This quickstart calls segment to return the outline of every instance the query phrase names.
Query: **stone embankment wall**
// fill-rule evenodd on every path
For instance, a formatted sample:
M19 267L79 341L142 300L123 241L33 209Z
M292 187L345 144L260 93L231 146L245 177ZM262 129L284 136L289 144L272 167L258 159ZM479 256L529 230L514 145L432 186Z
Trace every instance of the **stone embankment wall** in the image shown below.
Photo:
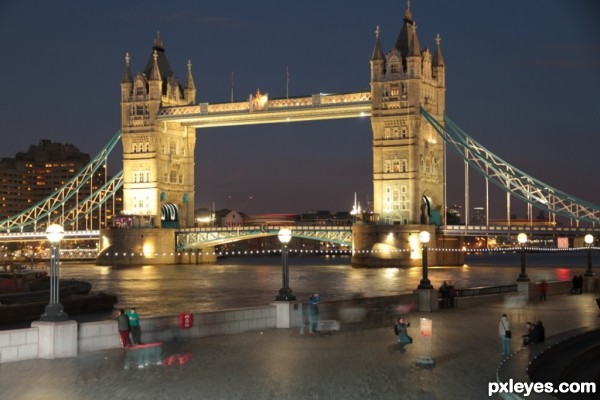
M181 328L181 315L141 319L142 341L146 343L171 340L177 338L185 339L277 328L277 310L275 304L265 306L192 314L192 325L188 328ZM384 297L362 298L358 297L350 300L321 302L319 306L319 319L325 320L334 319L344 324L363 321L368 318L383 323L392 322L394 318L418 308L418 296L414 293ZM40 335L37 327L23 329L0 331L0 363L19 361L40 358ZM81 353L119 348L121 344L115 319L95 322L79 323L77 329L77 352ZM455 298L455 307L466 308L503 300L509 304L512 298L521 298L525 296L532 300L538 300L538 283L528 283L526 296L524 292L518 293ZM297 329L308 329L309 316L308 305L299 302L290 304L290 327ZM571 282L549 282L548 296L568 294L571 290ZM598 280L584 282L584 291L591 292Z

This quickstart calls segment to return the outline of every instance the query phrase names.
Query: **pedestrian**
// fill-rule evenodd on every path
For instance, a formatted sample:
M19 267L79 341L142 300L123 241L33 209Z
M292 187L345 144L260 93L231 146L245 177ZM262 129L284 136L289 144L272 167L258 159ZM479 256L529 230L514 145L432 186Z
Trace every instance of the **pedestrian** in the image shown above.
M317 293L313 293L309 298L308 302L309 306L309 333L315 333L317 329L318 318L319 314L319 309L318 305L320 301L320 295Z
M548 284L544 278L540 283L539 287L540 293L540 301L546 301L547 297Z
M502 356L508 356L512 353L511 344L511 338L512 336L510 328L510 321L506 314L503 314L500 320L499 325L499 335L501 339L502 343Z
M527 333L524 335L522 335L523 341L523 347L525 347L532 343L532 332L535 326L533 323L528 321L526 324Z
M126 316L127 316L131 333L131 345L137 345L141 344L141 332L139 323L140 321L138 313L136 311L135 307L131 307L129 311L126 312Z
M445 280L438 290L441 296L442 301L441 304L441 309L448 308L449 303L448 305L449 288L446 281Z
M578 284L577 289L578 287L578 293L581 294L582 294L583 284L584 280L582 275L579 275L578 278Z
M574 275L572 279L572 285L571 294L576 294L578 285L578 276L576 275Z
M532 343L536 343L543 342L545 339L545 329L541 320L538 320L536 324L535 323L531 334L531 341Z
M398 342L404 344L409 344L413 342L413 338L408 335L407 329L410 325L410 322L409 322L402 317L398 319L397 323L394 327L394 331L395 333L398 337Z
M130 331L128 318L125 314L125 311L121 308L118 312L116 319L117 320L118 328L119 333L123 349L129 347L129 329Z

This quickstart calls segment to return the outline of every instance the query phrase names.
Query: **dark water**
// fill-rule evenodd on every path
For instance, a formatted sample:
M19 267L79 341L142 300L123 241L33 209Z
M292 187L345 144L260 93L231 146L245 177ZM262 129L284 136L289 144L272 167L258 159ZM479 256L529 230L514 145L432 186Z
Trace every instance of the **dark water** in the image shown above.
M282 285L281 258L274 257L242 257L221 259L216 264L153 266L122 268L101 267L91 264L61 263L61 278L73 278L86 280L93 284L93 291L102 291L116 295L118 299L117 307L136 306L143 317L166 315L175 315L181 312L200 312L252 306L260 306L271 303ZM408 268L359 269L350 266L350 258L345 256L329 257L290 257L290 285L299 300L306 300L312 292L319 292L323 300L347 299L358 293L368 297L389 295L410 292L418 286L423 271L420 267ZM454 283L458 288L509 284L514 283L520 271L520 255L516 253L502 254L490 253L483 255L468 255L462 267L430 267L428 276L436 289L444 280ZM570 280L574 274L583 274L587 266L586 252L561 252L546 254L527 254L527 271L531 280Z

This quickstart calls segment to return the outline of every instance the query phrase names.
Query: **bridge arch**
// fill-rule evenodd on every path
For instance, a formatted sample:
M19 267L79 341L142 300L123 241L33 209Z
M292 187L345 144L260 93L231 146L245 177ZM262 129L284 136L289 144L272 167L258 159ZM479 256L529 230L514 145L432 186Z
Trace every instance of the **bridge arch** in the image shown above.
M173 203L164 203L161 207L161 228L179 228L179 213L177 205Z

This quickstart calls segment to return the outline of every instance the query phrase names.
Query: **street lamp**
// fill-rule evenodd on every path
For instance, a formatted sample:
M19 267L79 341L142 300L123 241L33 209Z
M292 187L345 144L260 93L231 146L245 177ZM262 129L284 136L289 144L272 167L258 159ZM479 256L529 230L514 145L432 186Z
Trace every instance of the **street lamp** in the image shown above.
M525 244L527 243L528 239L527 234L523 233L519 233L517 237L518 242L521 246L521 271L518 277L517 281L520 282L529 282L530 280L526 272L525 255Z
M421 231L418 236L419 240L422 245L422 278L418 287L418 289L423 289L432 290L433 286L428 278L428 272L427 249L427 245L430 240L430 233L427 231Z
M64 308L59 301L59 264L60 242L64 236L64 230L62 226L57 224L51 224L46 231L46 236L51 244L50 265L50 302L45 308L45 312L41 315L40 320L43 321L64 321L68 320L68 315L64 312Z
M586 234L588 235L585 235L584 240L586 244L588 249L587 256L587 269L584 276L589 277L594 276L594 275L592 271L592 245L594 241L594 236L590 234Z
M286 228L282 228L278 233L278 238L283 246L282 251L282 278L283 282L282 287L279 291L279 293L276 297L276 301L295 301L296 298L292 290L289 286L288 254L288 244L292 237L292 233L290 229Z

